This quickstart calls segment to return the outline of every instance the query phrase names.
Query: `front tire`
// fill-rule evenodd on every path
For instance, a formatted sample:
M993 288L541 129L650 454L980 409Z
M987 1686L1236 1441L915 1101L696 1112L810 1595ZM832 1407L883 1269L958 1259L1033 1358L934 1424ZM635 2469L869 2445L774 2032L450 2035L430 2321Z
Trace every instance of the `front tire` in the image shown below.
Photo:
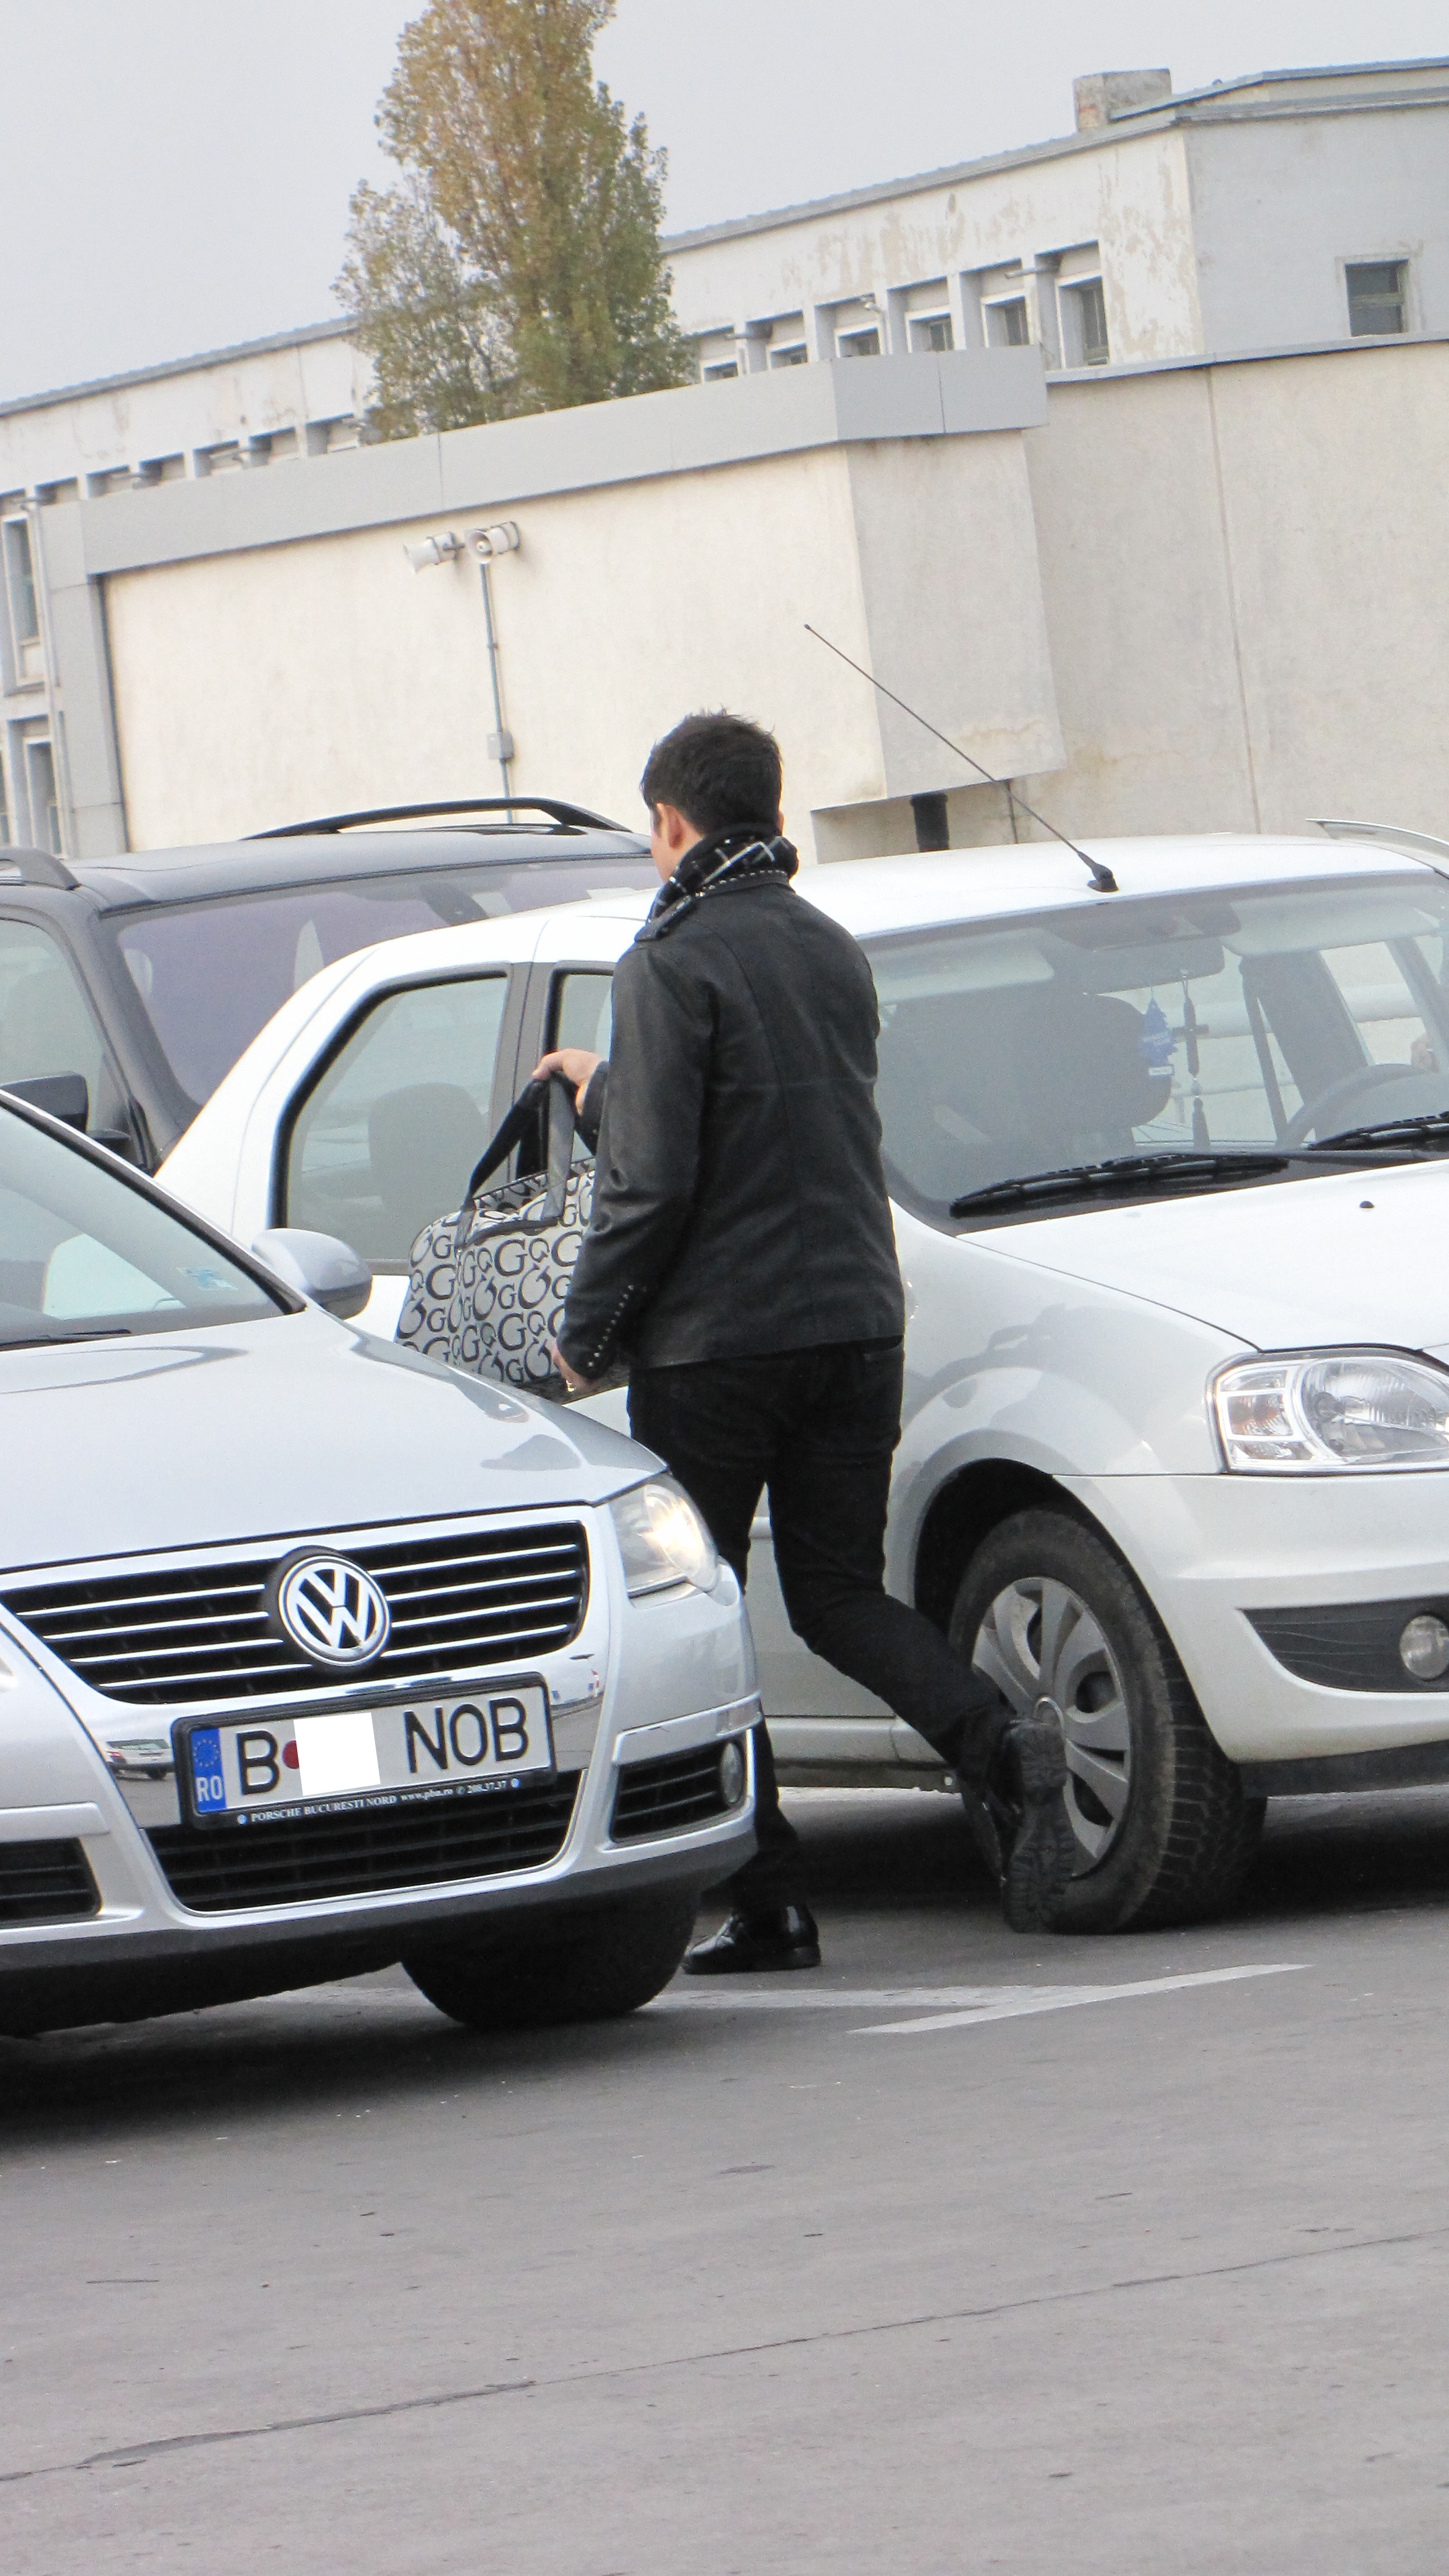
M697 1908L695 1895L669 1890L643 1893L597 1905L574 1905L552 1917L540 1915L536 1931L513 1920L493 1934L485 1922L439 1946L407 1955L402 1963L420 1992L445 2015L479 2032L517 2031L622 2018L649 2001L667 1985L679 1967L693 1929Z
M955 1598L949 1632L952 1645L1000 1692L1015 1714L1054 1714L1062 1725L1068 1764L1066 1801L1078 1848L1078 1869L1055 1915L1060 1931L1101 1932L1182 1923L1219 1911L1235 1896L1257 1847L1265 1802L1245 1798L1238 1774L1210 1734L1170 1641L1126 1567L1094 1531L1065 1514L1035 1509L1015 1516L991 1533L971 1561Z

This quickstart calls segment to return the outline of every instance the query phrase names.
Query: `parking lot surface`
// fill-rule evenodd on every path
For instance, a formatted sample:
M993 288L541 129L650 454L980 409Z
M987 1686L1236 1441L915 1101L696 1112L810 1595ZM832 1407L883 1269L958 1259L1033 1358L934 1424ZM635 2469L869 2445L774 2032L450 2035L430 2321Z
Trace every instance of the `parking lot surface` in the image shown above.
M321 2576L756 2576L976 2569L1413 2576L1443 2564L1449 2532L1449 2201L1446 2197L1449 1794L1277 1807L1248 1895L1229 1923L1119 1940L1019 1940L1002 1929L949 1799L812 1792L789 1800L809 1847L827 1958L819 1975L676 1986L630 2023L506 2040L476 2038L439 2018L399 1973L163 2023L0 2044L0 2563L13 2576L87 2569Z

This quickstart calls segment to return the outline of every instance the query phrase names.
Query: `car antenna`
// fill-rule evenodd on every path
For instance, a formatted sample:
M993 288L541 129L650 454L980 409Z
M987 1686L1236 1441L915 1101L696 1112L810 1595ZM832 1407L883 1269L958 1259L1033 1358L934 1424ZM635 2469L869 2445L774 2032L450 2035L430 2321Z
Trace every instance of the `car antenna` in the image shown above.
M994 779L991 773L884 684L806 621L806 631L921 725L958 758L975 770L985 782L1004 786L1011 809L1018 807L1076 855L1087 869L1094 889L1102 893L1119 893L1118 881L1106 865L1090 856L1014 791L1009 779Z

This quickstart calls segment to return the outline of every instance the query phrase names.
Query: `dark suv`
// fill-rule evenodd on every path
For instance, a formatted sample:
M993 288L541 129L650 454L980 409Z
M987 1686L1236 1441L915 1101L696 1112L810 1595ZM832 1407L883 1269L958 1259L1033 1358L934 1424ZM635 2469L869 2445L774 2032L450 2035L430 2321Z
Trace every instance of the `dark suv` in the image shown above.
M322 966L382 939L575 900L595 889L657 883L645 839L563 801L518 798L430 805L328 817L233 843L70 864L36 848L0 850L0 1083L153 1171L209 1095L279 1005Z

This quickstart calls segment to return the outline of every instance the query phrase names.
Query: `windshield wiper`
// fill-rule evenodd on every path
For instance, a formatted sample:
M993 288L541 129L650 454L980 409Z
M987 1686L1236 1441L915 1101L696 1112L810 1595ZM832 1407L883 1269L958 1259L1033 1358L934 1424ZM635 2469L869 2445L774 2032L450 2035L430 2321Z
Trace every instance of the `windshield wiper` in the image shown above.
M1316 1151L1333 1151L1341 1147L1371 1144L1380 1140L1407 1139L1414 1133L1449 1145L1449 1108L1384 1122L1368 1124L1343 1131L1321 1141Z
M1298 1158L1292 1150L1209 1150L1184 1148L1111 1157L1097 1162L1004 1180L964 1194L951 1203L949 1213L953 1218L984 1209L1029 1204L1034 1198L1055 1198L1109 1191L1120 1185L1132 1186L1214 1179L1270 1177Z
M113 1324L101 1327L85 1328L71 1332L47 1332L13 1337L0 1333L0 1351L65 1345L100 1339L128 1337L132 1328Z

